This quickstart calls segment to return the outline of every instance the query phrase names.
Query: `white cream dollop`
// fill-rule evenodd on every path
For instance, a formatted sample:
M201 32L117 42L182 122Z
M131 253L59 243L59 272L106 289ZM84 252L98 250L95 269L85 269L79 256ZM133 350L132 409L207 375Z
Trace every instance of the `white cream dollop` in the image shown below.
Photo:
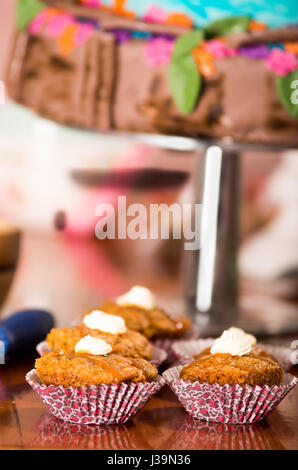
M121 296L116 299L117 305L123 306L127 306L131 305L136 306L142 308L146 310L150 310L156 307L156 299L154 295L148 288L140 286L133 286L128 292Z
M239 328L232 327L224 331L220 337L216 339L210 350L211 354L217 354L219 353L243 356L250 353L253 347L256 343L256 339L253 335L245 333L245 331Z
M75 347L75 353L85 353L93 355L105 355L111 352L112 351L112 347L105 341L101 339L87 335L79 340L76 344Z
M84 317L83 322L89 329L94 329L99 330L106 333L115 334L124 334L127 330L125 323L125 321L122 317L110 314L105 313L104 311L98 310L94 310L88 314Z

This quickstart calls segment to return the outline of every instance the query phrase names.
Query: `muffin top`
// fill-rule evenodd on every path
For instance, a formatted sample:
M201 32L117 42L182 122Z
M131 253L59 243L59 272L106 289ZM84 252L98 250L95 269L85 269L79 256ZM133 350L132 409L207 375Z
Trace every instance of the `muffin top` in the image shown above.
M271 386L280 384L283 376L282 370L278 363L270 358L259 355L251 354L240 356L232 356L228 354L208 354L199 359L194 361L183 368L180 375L183 380L197 381L201 383L207 382L213 384L226 385L224 384L234 385L238 384L242 386L247 385L253 386L257 385L261 386L266 385Z
M152 356L153 347L145 336L135 331L127 329L124 334L112 334L89 328L83 323L78 325L66 328L53 328L46 338L48 345L54 352L65 353L74 353L77 342L85 336L88 335L104 340L112 347L112 353L119 354L128 357L140 357L150 360Z
M145 382L157 376L157 368L144 359L138 358L128 358L115 354L109 354L105 356L97 356L89 354L77 353L66 354L62 355L52 352L44 355L36 360L35 366L38 376L42 383L49 385L68 387L70 386L74 387L104 384L116 384L122 382Z
M180 377L184 380L197 381L201 383L206 383L224 385L228 384L232 386L238 384L242 386L247 385L253 386L257 385L262 386L266 385L271 386L280 384L283 378L283 373L282 369L274 357L269 354L263 349L255 345L255 339L251 335L247 335L241 330L233 328L227 330L228 334L223 335L215 341L214 345L210 348L206 349L199 354L194 361L187 365L181 370Z
M107 301L100 305L100 309L104 312L122 317L125 321L126 326L130 329L140 332L149 339L164 338L179 338L190 328L191 324L189 319L184 316L175 317L170 315L157 307L156 301L154 296L146 287L136 286L125 294L119 297L115 302L111 301Z

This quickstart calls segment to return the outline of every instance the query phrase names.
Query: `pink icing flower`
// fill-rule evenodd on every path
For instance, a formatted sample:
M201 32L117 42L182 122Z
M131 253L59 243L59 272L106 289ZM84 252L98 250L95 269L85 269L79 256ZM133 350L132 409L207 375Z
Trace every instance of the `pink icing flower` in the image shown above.
M39 34L41 31L47 19L47 11L45 10L41 10L37 15L31 22L29 26L29 32L34 35L35 34Z
M169 63L174 45L173 41L163 38L157 38L150 41L148 41L145 47L145 53L148 65L152 66L165 65Z
M73 21L72 17L66 14L56 14L51 17L46 27L46 33L50 36L56 37L61 35L64 31Z
M266 67L276 72L276 74L281 76L285 76L289 73L295 71L298 67L298 61L294 53L283 50L279 48L273 48L267 58L265 62L266 62Z
M82 3L87 6L94 7L100 6L101 2L100 0L81 0L81 4Z
M77 30L75 34L75 45L78 45L87 41L90 36L92 32L95 28L93 25L87 24L78 24L78 26Z
M225 44L225 42L215 39L210 41L205 44L205 48L211 53L213 54L215 58L219 58L232 57L236 56L238 54L237 50L229 47Z
M167 17L167 12L157 6L153 5L152 5L150 6L149 6L145 15L144 18L145 21L156 23L164 23Z

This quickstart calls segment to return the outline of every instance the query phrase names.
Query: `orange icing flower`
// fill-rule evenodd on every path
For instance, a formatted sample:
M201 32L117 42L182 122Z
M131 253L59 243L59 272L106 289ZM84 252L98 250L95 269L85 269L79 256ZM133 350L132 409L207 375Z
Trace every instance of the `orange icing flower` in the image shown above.
M79 27L75 24L71 24L73 25L68 26L60 37L57 38L58 46L59 46L59 50L61 54L66 55L70 53L73 49L75 46L75 34L78 28Z
M171 25L175 25L184 27L191 28L193 27L193 23L192 19L188 16L182 13L171 13L166 19L165 24Z
M226 37L220 36L215 38L217 39L215 40L222 42L222 43L226 43L227 41Z
M56 8L49 8L45 10L44 9L46 17L49 19L51 19L51 18L61 14L61 10L60 10Z
M249 31L261 31L267 29L267 25L263 23L253 20L251 20L249 24Z
M298 54L298 42L288 42L284 44L285 48L288 52L293 52L294 54Z
M135 17L135 12L131 11L125 9L126 0L114 0L114 4L112 8L113 12L115 12L115 13L126 17L133 18Z
M212 76L213 75L215 71L214 60L212 53L205 49L200 45L200 46L195 48L192 52L192 56L193 56L196 62L200 72L203 76L208 77Z

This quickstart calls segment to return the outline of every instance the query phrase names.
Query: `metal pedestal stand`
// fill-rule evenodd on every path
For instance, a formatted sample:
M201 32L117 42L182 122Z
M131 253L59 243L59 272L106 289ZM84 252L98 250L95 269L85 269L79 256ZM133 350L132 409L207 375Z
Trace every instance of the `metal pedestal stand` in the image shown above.
M141 140L149 145L179 151L195 151L202 157L197 159L197 194L195 202L202 203L201 238L201 245L198 251L185 252L185 270L183 275L185 282L185 306L194 323L198 325L202 335L216 335L226 328L232 325L241 327L247 331L260 335L289 333L298 331L298 311L295 305L277 300L268 297L266 302L260 302L260 298L251 297L243 305L239 300L239 279L237 273L237 262L239 219L240 155L245 151L279 152L289 150L289 146L276 144L261 144L239 143L224 141L217 142L200 139L192 139L177 137L154 135L133 135L134 139Z

